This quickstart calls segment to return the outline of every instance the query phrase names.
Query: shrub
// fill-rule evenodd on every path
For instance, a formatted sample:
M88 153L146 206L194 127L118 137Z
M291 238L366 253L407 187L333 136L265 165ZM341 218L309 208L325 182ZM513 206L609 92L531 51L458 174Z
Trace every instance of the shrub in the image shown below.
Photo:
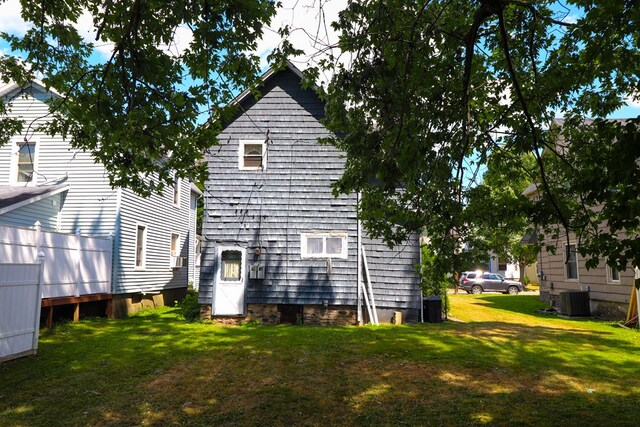
M187 321L192 322L197 321L200 317L200 306L198 302L198 291L189 290L186 295L184 299L179 303L179 307L182 315Z

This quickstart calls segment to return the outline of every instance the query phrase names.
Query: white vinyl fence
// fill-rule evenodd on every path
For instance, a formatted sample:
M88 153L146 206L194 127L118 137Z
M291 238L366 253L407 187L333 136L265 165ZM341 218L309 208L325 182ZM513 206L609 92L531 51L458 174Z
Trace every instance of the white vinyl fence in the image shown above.
M46 260L44 264L42 298L77 296L92 294L111 293L112 247L112 238L82 236L80 230L73 234L42 231L38 222L33 228L20 228L0 225L0 263L9 263L20 264L37 262L38 254L42 252Z
M24 264L14 264L0 263L0 362L11 359L35 353L37 349L40 318L43 264L44 257L40 256L40 263Z

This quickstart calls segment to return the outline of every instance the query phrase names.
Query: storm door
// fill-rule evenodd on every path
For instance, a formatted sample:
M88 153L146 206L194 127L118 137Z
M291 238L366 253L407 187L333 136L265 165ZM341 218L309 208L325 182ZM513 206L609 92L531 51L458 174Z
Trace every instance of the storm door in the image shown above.
M213 311L213 315L242 315L245 311L245 293L247 272L246 271L246 253L245 249L237 247L220 247L218 253L218 257L215 289Z

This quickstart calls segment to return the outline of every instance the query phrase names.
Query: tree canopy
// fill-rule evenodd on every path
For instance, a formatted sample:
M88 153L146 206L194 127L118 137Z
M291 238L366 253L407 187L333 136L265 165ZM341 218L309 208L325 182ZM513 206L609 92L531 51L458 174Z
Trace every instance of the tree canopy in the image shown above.
M605 119L625 103L626 98L640 95L640 9L635 1L423 0L373 0L366 3L351 1L335 26L341 34L339 48L350 60L324 63L336 73L327 90L327 126L339 136L329 141L347 153L346 171L335 187L335 192L362 192L360 213L368 230L396 244L411 232L424 229L450 268L462 268L457 260L461 245L477 237L478 210L469 208L483 192L476 189L478 178L491 158L499 177L490 178L500 186L528 175L530 182L539 184L540 200L500 207L500 199L486 198L482 209L506 220L528 218L532 224L543 225L541 236L549 243L567 231L579 237L581 253L592 256L591 265L597 262L597 256L606 253L619 265L640 265L640 241L635 236L639 225L640 189L638 117L625 122ZM565 120L552 126L555 115L562 114ZM629 237L618 237L624 229Z
M548 242L569 231L580 238L579 251L596 259L605 252L619 266L640 264L640 240L635 237L640 226L639 117L624 122L606 119L629 99L640 95L640 8L634 0L373 0L349 1L333 28L340 34L339 57L321 60L321 69L334 75L323 94L326 100L327 126L337 135L329 142L347 153L345 174L335 186L335 193L361 192L360 215L368 231L392 244L402 241L410 232L425 231L443 270L463 268L462 244L479 239L489 212L500 212L492 197L483 198L483 191L518 187L528 177L539 186L540 200L510 204L503 219L505 228L526 219L541 229ZM240 89L255 87L259 60L253 52L265 26L278 7L273 0L178 1L170 3L155 1L68 0L33 2L22 0L22 16L33 25L24 36L0 34L25 61L0 56L0 74L24 87L36 76L63 96L53 99L45 132L63 134L79 149L88 150L107 167L112 185L132 187L142 194L160 190L176 170L181 177L202 178L205 169L196 161L213 142L229 110L224 107ZM96 29L95 43L112 46L108 59L93 61L94 45L81 37L73 24L87 11ZM7 116L7 104L0 103L0 144L25 126ZM188 28L193 38L186 49L178 52L167 48L179 27ZM476 188L487 163L495 170L494 185ZM278 58L293 50L285 41ZM563 122L551 122L558 113L564 117ZM159 180L146 179L156 172Z
M22 18L32 26L24 35L0 33L0 37L9 43L13 51L23 54L21 59L0 55L0 75L5 83L11 80L26 88L38 76L45 85L62 95L51 101L51 113L42 130L63 135L77 148L90 151L107 169L112 185L132 188L142 194L160 190L175 175L201 180L205 170L198 162L206 148L210 147L227 112L224 108L240 90L254 86L260 69L255 49L265 24L276 12L276 3L272 0L160 1L62 0L37 2L21 0ZM8 116L8 102L0 103L0 146L16 133L26 134L26 140L33 131L32 126ZM94 41L86 41L76 29L82 14L89 12L96 30ZM181 51L172 46L176 33L183 26L191 35L191 42ZM106 45L110 52L107 60L96 60L95 45Z

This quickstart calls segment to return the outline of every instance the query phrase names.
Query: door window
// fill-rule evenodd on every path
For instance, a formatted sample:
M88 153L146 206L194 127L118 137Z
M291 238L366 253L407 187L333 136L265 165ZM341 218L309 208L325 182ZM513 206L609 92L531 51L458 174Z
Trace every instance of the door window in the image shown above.
M235 250L224 250L221 255L221 280L226 281L240 281L242 273L242 252Z

